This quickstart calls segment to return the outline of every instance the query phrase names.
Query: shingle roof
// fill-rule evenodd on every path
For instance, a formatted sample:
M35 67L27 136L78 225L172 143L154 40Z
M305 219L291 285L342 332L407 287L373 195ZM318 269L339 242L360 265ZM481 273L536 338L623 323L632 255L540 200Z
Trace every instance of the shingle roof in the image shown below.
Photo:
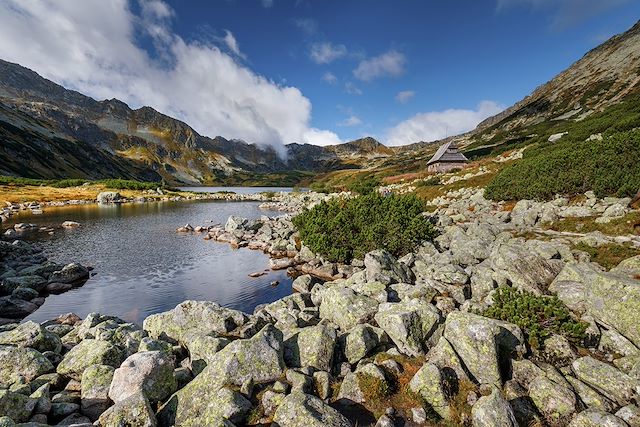
M438 162L465 162L469 160L459 151L453 140L440 146L436 152L427 164L430 164Z

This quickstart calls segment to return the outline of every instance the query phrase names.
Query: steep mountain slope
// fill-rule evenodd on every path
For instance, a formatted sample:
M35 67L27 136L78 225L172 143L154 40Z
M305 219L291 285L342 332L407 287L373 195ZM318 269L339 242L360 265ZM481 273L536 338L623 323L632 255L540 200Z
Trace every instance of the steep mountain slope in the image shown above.
M220 137L210 138L201 135L185 123L146 107L133 110L117 99L98 101L56 84L21 66L0 60L0 123L6 143L0 151L0 173L38 177L119 177L157 179L164 178L170 183L225 183L246 182L249 177L259 184L261 176L268 176L269 182L283 180L289 183L298 179L302 172L314 172L359 167L371 158L388 156L393 153L371 138L333 147L319 147L306 144L291 144L286 147L288 156L283 160L273 148ZM20 153L31 153L25 168ZM104 167L95 167L95 161Z

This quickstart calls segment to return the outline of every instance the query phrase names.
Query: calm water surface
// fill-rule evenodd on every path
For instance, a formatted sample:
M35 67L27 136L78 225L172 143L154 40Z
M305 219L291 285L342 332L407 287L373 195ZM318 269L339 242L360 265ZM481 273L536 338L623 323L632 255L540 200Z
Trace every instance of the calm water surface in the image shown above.
M95 267L95 275L82 287L60 295L49 296L44 305L25 320L44 321L68 312L74 312L83 317L91 311L114 315L140 324L147 315L171 309L181 302L188 299L216 301L222 305L251 313L256 305L272 301L291 293L291 280L284 271L271 272L259 278L248 278L249 273L268 269L268 257L260 252L243 249L234 250L226 244L203 240L203 235L175 233L176 228L187 223L198 225L224 224L230 214L256 218L263 214L278 214L259 209L257 202L182 201L104 206L92 205L45 209L43 215L19 214L9 223L2 224L5 228L16 222L29 222L56 227L54 234L38 233L31 238L41 245L49 258L57 262L66 263L74 261ZM61 229L60 224L66 220L81 222L81 227L74 229ZM273 287L269 284L276 279L281 284Z

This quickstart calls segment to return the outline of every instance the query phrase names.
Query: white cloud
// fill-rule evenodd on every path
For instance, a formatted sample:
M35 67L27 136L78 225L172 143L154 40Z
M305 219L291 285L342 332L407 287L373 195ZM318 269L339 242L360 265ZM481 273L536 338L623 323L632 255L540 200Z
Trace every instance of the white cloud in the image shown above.
M333 132L326 130L320 130L315 128L311 128L305 132L303 138L303 142L309 144L322 146L333 145L341 144L342 142L338 135Z
M406 60L405 55L395 50L390 50L380 55L372 58L362 60L353 72L354 76L360 80L365 81L371 81L377 78L389 76L394 77L401 75L405 72Z
M396 101L403 104L407 103L407 102L415 96L415 92L414 91L406 90L407 91L402 91L397 94L395 98Z
M329 42L325 42L321 43L315 43L311 46L309 54L311 59L318 64L327 64L346 55L347 54L347 50L345 46L340 44L334 45Z
M550 26L557 30L562 30L566 28L598 15L607 10L629 2L629 0L497 0L496 5L497 12L502 12L514 7L527 7L536 11L542 11L550 14Z
M228 49L237 56L246 60L246 56L240 51L239 45L234 35L229 30L225 30L225 35L223 40Z
M351 82L346 82L345 85L345 90L348 94L355 95L362 95L363 93L361 89L360 89Z
M265 8L269 8L273 7L274 3L274 0L261 0L262 6Z
M338 79L333 73L329 72L325 72L322 77L322 80L329 84L333 85L337 84L338 80Z
M350 127L357 126L361 124L362 124L362 120L358 117L354 115L352 115L347 118L341 122L340 121L339 126Z
M492 101L482 101L478 106L476 110L456 109L450 109L442 111L420 113L400 123L386 132L386 144L390 146L404 145L423 141L428 142L463 133L474 129L481 121L498 113L505 108Z
M293 20L294 25L308 35L313 35L317 33L318 29L318 22L311 18L299 18Z
M144 16L134 16L128 0L29 0L5 0L0 3L0 57L32 69L49 79L98 99L118 98L135 108L148 105L164 113L187 122L199 132L210 136L221 135L263 145L271 145L283 154L283 142L339 140L336 135L310 128L311 102L296 88L277 84L235 61L232 57L213 45L184 40L172 31L170 19L173 12L164 2L143 0ZM146 30L150 21L155 28L151 34L157 49L163 51L169 58L154 59L137 44L137 35Z

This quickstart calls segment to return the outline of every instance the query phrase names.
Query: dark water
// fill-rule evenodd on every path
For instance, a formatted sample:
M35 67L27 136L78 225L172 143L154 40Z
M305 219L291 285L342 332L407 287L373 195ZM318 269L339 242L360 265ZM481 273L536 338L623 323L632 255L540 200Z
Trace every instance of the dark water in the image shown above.
M179 187L180 190L197 192L202 193L207 193L224 192L224 191L237 193L238 194L255 194L265 192L290 192L294 190L290 187ZM307 189L300 189L300 191L304 191Z
M147 315L171 309L184 300L211 300L226 306L251 313L256 305L272 301L291 293L291 280L284 271L271 272L259 278L250 278L247 274L268 269L268 257L260 252L246 249L233 250L229 245L202 239L203 235L175 233L175 228L189 222L194 226L225 222L230 214L256 218L263 214L276 214L258 208L257 202L189 201L185 202L164 202L105 206L91 205L46 209L43 215L19 214L11 222L26 222L56 227L54 234L38 233L33 237L44 248L46 256L57 262L77 262L95 267L95 274L84 286L60 295L49 296L44 304L26 320L43 321L72 311L83 317L91 311L114 315L140 324ZM61 229L60 224L66 220L78 221L83 225L76 229ZM276 279L281 284L273 288L270 283Z

